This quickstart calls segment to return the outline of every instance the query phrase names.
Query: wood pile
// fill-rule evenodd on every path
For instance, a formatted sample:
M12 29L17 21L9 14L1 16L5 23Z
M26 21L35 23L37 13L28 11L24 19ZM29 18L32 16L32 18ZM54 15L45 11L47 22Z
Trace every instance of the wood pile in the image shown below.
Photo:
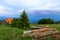
M43 27L39 28L41 27L38 28L40 29L30 30L30 33L27 35L33 36L33 39L37 40L41 38L43 38L47 36L51 36L56 39L53 40L58 40L59 39L60 40L60 35L59 31L55 30L57 29L46 27L41 28Z

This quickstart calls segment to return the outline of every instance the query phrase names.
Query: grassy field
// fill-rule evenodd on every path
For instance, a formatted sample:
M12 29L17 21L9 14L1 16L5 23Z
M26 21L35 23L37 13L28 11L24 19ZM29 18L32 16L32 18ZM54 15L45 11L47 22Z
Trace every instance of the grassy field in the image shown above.
M31 40L31 37L24 37L23 39L22 34L22 33L24 29L17 28L8 26L9 25L0 25L0 40Z
M22 33L24 30L24 29L13 27L6 25L0 25L0 40L32 40L32 38L30 37L24 37L23 39L22 34ZM60 31L60 24L49 24L49 26L54 28ZM43 24L42 23L42 25L43 25ZM47 25L48 25L48 24L47 23ZM34 24L34 26L35 26L35 25Z
M60 24L40 24L41 25L50 25L48 26L58 30L59 32L60 30ZM31 24L31 26L35 26L40 25L38 24Z

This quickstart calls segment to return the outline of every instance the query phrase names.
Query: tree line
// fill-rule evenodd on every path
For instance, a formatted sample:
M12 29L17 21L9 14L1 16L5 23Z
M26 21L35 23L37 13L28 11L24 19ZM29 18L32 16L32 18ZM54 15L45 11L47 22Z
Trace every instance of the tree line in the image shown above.
M40 20L36 23L39 24L60 24L60 21L54 21L53 19L49 18L44 18Z

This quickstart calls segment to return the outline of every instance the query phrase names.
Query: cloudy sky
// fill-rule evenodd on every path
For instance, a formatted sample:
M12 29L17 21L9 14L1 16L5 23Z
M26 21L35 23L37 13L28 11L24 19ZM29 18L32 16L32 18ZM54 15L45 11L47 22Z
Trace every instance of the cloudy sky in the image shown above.
M59 11L60 9L60 0L0 0L0 16L13 16L11 17L19 16L17 15L21 13L19 12L23 12L21 11L25 9L27 11L31 10L29 11L34 10L38 10L36 9L43 10L55 10Z

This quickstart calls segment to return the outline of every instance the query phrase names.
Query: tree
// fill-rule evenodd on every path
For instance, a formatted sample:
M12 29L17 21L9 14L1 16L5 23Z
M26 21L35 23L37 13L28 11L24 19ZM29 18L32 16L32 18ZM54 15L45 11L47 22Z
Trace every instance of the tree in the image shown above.
M53 24L54 22L54 20L50 18L47 18L46 20L46 24Z
M29 20L27 15L25 11L25 9L22 13L22 15L20 17L19 21L20 27L25 28L25 27L29 27L30 25L29 24Z
M25 9L20 16L19 18L14 18L12 24L12 26L17 27L23 28L27 27L27 29L30 25L29 24L29 20L27 15L25 11Z
M19 24L18 18L13 18L13 21L11 25L14 27L18 27L19 26L18 22Z
M42 19L38 21L38 24L53 24L54 22L55 21L49 18L45 18L47 19Z

